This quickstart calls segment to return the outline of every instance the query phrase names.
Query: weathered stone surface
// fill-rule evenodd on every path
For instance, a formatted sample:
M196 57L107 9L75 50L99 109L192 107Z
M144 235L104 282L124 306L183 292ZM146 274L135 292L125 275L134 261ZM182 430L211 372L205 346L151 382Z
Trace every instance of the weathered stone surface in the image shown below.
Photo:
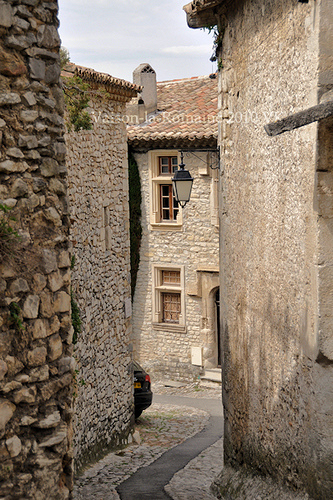
M58 195L65 195L66 193L66 188L65 184L58 179L56 178L51 178L50 183L50 190L54 192Z
M4 430L6 425L11 419L16 409L16 406L7 400L5 399L0 399L0 433Z
M8 367L5 361L1 360L0 361L0 380L1 382L4 378L8 370Z
M20 424L22 426L30 426L34 424L37 420L37 418L29 416L25 416L21 419Z
M52 292L55 292L59 290L63 286L64 282L61 274L58 269L58 271L55 272L48 275L48 279L49 287Z
M6 160L2 162L0 162L0 172L5 173L24 172L29 168L26 162L15 162L11 160Z
M46 361L47 349L44 347L37 347L31 351L28 351L26 356L27 360L27 364L31 367L44 365Z
M30 106L34 106L37 102L34 93L29 91L22 95L22 101L25 105Z
M33 149L37 147L38 146L38 142L36 137L34 136L28 135L30 136L20 135L19 138L19 146L25 148L29 149Z
M70 295L63 291L61 291L55 294L54 311L56 312L60 312L62 313L70 311L71 303Z
M22 59L15 55L7 51L2 50L0 54L0 74L13 77L14 76L19 76L24 74L28 71Z
M21 98L19 94L11 92L8 92L4 93L0 93L0 106L11 105L15 104L19 104L21 102Z
M61 268L65 268L70 267L70 256L68 251L66 250L62 250L59 255L58 260L58 267Z
M14 182L14 183L11 190L11 196L14 198L25 196L28 192L28 186L26 182L19 178L17 178Z
M12 6L7 3L3 2L0 2L0 26L2 26L8 28L12 26L13 22L13 11Z
M21 383L21 384L25 384L30 382L30 380L29 375L21 373L22 374L18 374L15 378L15 380Z
M24 318L27 318L32 319L37 318L38 314L39 305L40 301L40 297L37 295L29 295L25 300L22 313Z
M47 220L51 222L57 227L61 226L62 224L61 216L59 214L57 210L53 207L50 207L44 211L44 215Z
M35 427L40 427L38 428L46 429L58 426L58 425L61 421L60 411L56 411L44 419L39 421L34 424Z
M43 148L47 148L50 145L51 141L51 137L48 135L44 135L43 137L38 140L38 145Z
M23 370L24 366L23 363L13 356L6 356L5 361L7 365L8 369L8 376L11 377L15 376L18 373L22 370Z
M35 274L33 278L34 286L34 291L38 293L44 289L47 283L47 278L43 275L38 273L36 274Z
M37 368L33 368L29 373L30 382L34 383L35 382L40 382L47 381L49 378L49 369L48 365L44 365L42 366Z
M9 454L4 442L3 442L1 443L0 444L0 462L1 462L9 458Z
M9 199L5 199L3 203L5 203L3 204L10 208L14 208L17 204L17 200L13 198L7 198Z
M45 318L49 318L53 315L54 311L52 297L50 293L46 291L45 291L41 293L40 297L41 301L40 306L40 312L41 316Z
M65 143L57 142L59 143L55 143L54 146L55 156L58 161L64 161L66 157L66 147Z
M6 446L9 453L12 458L16 457L17 456L21 453L22 448L22 444L20 438L19 440L18 436L14 436L6 440Z
M33 188L34 192L38 192L47 188L47 183L45 179L40 177L35 177L33 180Z
M59 174L59 165L57 161L52 158L44 158L42 164L40 168L41 170L41 174L45 177L51 177Z
M1 278L0 279L0 292L2 293L6 290L7 286L7 285L6 281Z
M29 160L37 160L41 158L41 156L39 152L35 150L30 150L25 153L25 158Z
M15 13L17 14L21 17L28 19L31 17L31 13L28 8L24 5L17 5ZM28 2L28 5L32 5L34 4L29 4ZM24 1L23 3L25 3Z
M37 35L37 42L40 47L47 48L51 48L60 47L60 39L56 27L52 26L43 25L38 28Z
M49 274L57 270L57 256L55 251L53 250L45 249L42 251L43 265L43 269L46 274Z
M49 348L49 352L48 356L51 362L57 359L61 356L63 351L62 340L59 334L55 334L50 337L48 342Z
M41 394L44 400L47 400L51 398L57 392L65 387L70 386L72 385L73 379L72 374L68 373L67 373L60 378L56 380L53 380L46 384L42 387L40 389Z
M39 59L31 58L29 60L30 77L36 80L44 80L45 76L46 67L45 62Z
M50 59L55 60L59 62L60 58L59 59L59 54L46 49L41 48L37 47L32 47L28 49L27 48L26 52L29 56L33 57L38 56L45 59Z
M40 204L40 199L38 195L34 194L32 194L28 199L28 203L27 205L29 210L32 211Z
M8 148L6 152L7 156L19 159L22 158L24 158L24 156L22 152L19 148Z
M41 448L46 447L52 447L62 442L67 436L67 432L65 431L61 431L57 433L52 437L40 443L39 445Z
M22 387L22 383L21 383L17 381L13 381L9 382L0 388L2 393L6 394L13 391L14 390L20 389Z
M71 402L72 390L63 388L72 382L72 374L68 380L58 377L58 364L64 355L69 356L73 349L66 342L71 326L63 323L60 336L60 319L53 312L53 291L68 290L69 277L63 278L57 269L58 251L69 247L67 219L63 227L61 217L66 217L67 207L66 193L61 187L66 184L66 171L56 160L64 161L63 148L54 146L63 143L64 123L61 106L57 105L63 92L59 80L59 37L57 33L57 3L40 0L0 0L0 29L1 33L0 52L0 144L1 148L0 169L0 202L15 208L13 225L20 236L18 243L19 255L12 260L0 263L0 292L3 308L0 318L0 394L8 400L0 399L0 461L5 460L0 472L1 479L0 496L8 498L67 498L71 493L63 485L71 485L71 466L69 448L72 434L66 432L72 416L66 414L62 426L60 415ZM8 306L15 301L21 308L24 321L22 330L17 330L7 322ZM44 385L43 391L49 399L59 391L56 402L43 401L43 395L37 391ZM50 180L59 174L59 184L54 184L61 197L49 187ZM55 438L50 444L52 457L47 443L39 449L37 441L46 441ZM64 432L65 439L59 437L59 432ZM40 174L40 165L46 176ZM51 274L48 287L47 274ZM17 411L14 402L19 405Z
M69 372L74 373L75 367L75 359L72 357L62 357L58 362L58 372L60 376L67 372Z
M60 73L60 69L58 64L54 64L47 67L45 77L45 82L53 84L58 82L59 81Z
M14 295L21 292L27 292L29 291L29 287L27 282L26 280L22 278L18 278L18 279L11 283L10 288L11 293Z
M56 315L51 319L50 324L50 328L51 334L56 333L59 331L60 327L60 322L57 315Z
M20 115L23 122L26 123L31 123L35 121L38 117L38 111L32 110L23 110Z
M33 337L34 339L45 338L51 334L49 327L49 323L47 319L36 319L34 322L32 329Z
M22 36L18 35L14 35L7 37L5 41L7 47L15 49L19 51L26 49L30 44L34 37L34 35Z
M30 23L21 18L17 16L14 16L14 25L24 31L26 31L29 29L30 25Z
M28 388L23 388L20 390L14 393L12 397L15 404L24 403L28 403L28 404L36 402L37 390L35 386L32 386Z

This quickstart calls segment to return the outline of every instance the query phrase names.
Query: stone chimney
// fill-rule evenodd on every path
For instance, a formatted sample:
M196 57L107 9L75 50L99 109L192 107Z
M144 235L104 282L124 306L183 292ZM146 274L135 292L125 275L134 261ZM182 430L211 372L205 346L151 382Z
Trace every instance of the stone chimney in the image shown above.
M141 63L133 72L133 83L139 85L143 87L141 94L139 97L139 103L142 105L142 101L141 103L140 100L142 100L144 104L144 109L147 114L157 111L157 96L156 77L156 73L152 67L147 63Z

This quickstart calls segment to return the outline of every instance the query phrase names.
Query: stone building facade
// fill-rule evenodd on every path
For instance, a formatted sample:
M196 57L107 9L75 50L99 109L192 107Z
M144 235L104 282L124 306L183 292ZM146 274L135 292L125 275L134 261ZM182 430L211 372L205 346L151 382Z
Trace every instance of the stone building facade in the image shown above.
M127 145L126 127L123 119L126 104L140 89L135 85L89 69L68 65L64 74L68 76L74 71L90 88L91 96L89 113L92 119L93 130L66 133L69 198L71 207L71 227L70 234L75 262L72 273L72 289L80 310L82 326L74 352L77 367L74 427L74 447L75 465L77 470L88 461L97 457L107 448L126 442L133 423L133 379L132 372L130 260Z
M127 112L129 117L138 117L138 124L128 127L128 141L140 171L142 199L142 236L139 268L133 304L133 337L135 358L146 367L153 376L185 380L195 380L206 370L212 369L214 375L219 379L218 338L218 323L217 318L219 279L218 260L218 154L216 150L217 142L217 75L156 83L156 72L147 64L142 64L134 72L134 82L144 86L138 101L132 102ZM182 209L175 204L172 192L171 178L180 161L180 150L184 150L184 160L194 179L190 206ZM148 111L144 111L147 102Z
M66 192L66 176L63 110L63 95L59 83L60 70L57 1L18 0L0 2L0 204L10 208L10 217L1 209L0 214L0 484L0 498L41 500L69 498L72 487L72 355L72 331L70 311L70 262L68 246L69 228L68 202ZM17 232L7 239L9 227Z
M313 0L298 2L294 0L268 0L227 2L201 0L185 5L189 26L218 25L222 34L217 43L222 65L219 81L219 105L222 121L219 139L222 159L220 228L221 312L223 363L223 401L225 413L225 433L224 456L226 465L270 476L292 488L305 488L312 499L332 498L333 467L332 400L333 357L332 328L332 194L333 190L332 171L333 123L332 116L271 138L267 135L263 126L298 112L304 111L324 101L332 101L329 91L333 88L333 2L329 0ZM222 477L221 491L228 495L228 483Z

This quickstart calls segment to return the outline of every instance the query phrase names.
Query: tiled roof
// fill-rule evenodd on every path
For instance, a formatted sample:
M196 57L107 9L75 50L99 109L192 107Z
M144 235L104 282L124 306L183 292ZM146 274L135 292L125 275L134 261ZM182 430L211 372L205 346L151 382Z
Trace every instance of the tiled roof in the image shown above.
M141 124L128 126L128 136L129 144L133 146L148 149L166 147L210 147L216 143L218 130L217 117L217 79L215 74L213 78L208 76L161 82L157 84L157 112L148 116L148 120Z
M61 74L64 78L68 77L79 76L84 82L88 83L92 88L96 88L103 86L113 99L118 100L123 100L128 101L137 95L141 91L141 87L125 80L117 78L105 73L98 72L92 69L76 65L72 63L68 63L64 68Z

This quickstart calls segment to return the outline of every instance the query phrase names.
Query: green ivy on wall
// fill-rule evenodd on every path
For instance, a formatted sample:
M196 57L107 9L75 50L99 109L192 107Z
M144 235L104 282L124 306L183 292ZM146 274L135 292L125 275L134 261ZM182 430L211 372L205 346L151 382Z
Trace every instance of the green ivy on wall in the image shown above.
M142 199L141 192L141 184L138 166L131 150L129 150L128 158L129 168L129 197L130 219L130 251L131 273L131 290L132 298L133 300L135 289L140 258L140 249L142 236L141 215L141 203Z

